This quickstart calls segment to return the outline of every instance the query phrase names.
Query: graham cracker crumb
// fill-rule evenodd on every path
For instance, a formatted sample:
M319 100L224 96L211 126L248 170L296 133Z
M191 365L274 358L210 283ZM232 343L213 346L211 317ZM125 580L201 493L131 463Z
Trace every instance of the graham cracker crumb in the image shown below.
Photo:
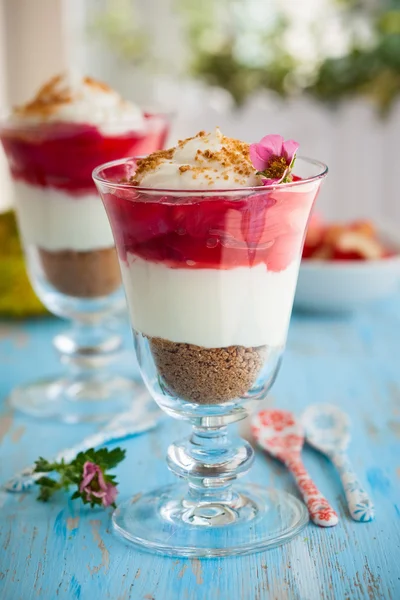
M121 284L121 276L115 247L101 249L85 251L64 250L50 251L39 248L39 254L42 268L50 284L61 293L78 298L97 298L107 296L119 288Z
M13 111L16 116L23 117L28 117L32 116L45 118L50 116L58 110L60 106L72 103L75 99L74 92L69 85L68 80L64 75L60 74L53 77L47 82L41 86L32 100L20 106L15 107ZM113 90L106 84L87 76L82 79L84 85L100 90L107 93L113 93ZM124 104L122 98L120 104Z
M193 179L195 174L202 175L207 179L213 181L216 179L210 175L219 171L218 167L222 167L229 170L235 176L235 181L239 186L245 185L249 177L255 175L256 171L251 162L249 150L250 145L237 139L229 138L219 134L220 148L216 150L205 149L203 150L199 149L195 152L194 159L196 166L189 164L182 165L176 164L181 174L190 170L193 171ZM138 168L131 182L133 185L137 185L146 174L154 171L162 162L173 160L176 148L169 148L171 149L156 152L138 162ZM189 141L203 138L210 135L204 131L200 131L197 135L178 142L178 148L183 148ZM225 172L224 177L225 181L230 178Z
M131 177L129 182L133 185L139 185L141 177L147 172L154 171L158 165L167 160L171 160L174 152L174 147L169 149L157 151L144 158L137 161L137 168L135 174Z
M248 392L254 384L265 360L266 346L248 348L241 346L233 346L222 348L206 348L195 345L182 343L175 343L158 337L149 337L150 348L159 373L167 390L185 400L200 404L216 404L226 402L242 396Z

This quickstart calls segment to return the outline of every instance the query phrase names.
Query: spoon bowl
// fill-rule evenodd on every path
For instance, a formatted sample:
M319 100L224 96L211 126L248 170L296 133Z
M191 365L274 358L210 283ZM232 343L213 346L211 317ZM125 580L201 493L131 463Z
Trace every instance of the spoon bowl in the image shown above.
M350 442L350 421L348 415L336 406L329 404L316 404L308 407L303 414L301 420L307 435L307 441L316 448L327 454L334 452L346 450Z
M252 432L259 445L273 456L284 462L290 454L300 454L305 440L304 426L296 420L291 412L283 410L264 410L255 415L252 422Z
M348 458L346 452L350 442L350 421L348 415L336 406L328 404L318 404L308 407L302 416L301 420L305 430L307 441L316 449L328 456L337 469L342 481L351 517L356 521L363 522L368 522L374 519L374 506L368 495L360 483Z

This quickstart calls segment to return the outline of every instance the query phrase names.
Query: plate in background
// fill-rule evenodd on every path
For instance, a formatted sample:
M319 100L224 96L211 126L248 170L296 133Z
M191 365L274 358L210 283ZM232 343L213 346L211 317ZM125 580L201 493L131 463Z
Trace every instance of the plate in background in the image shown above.
M396 253L394 256L377 260L358 261L354 260L344 261L327 261L304 259L301 264L294 304L294 308L307 311L342 312L353 311L371 302L386 298L400 290L400 225L399 230L388 224L378 224L376 228L378 233L378 237L386 247Z

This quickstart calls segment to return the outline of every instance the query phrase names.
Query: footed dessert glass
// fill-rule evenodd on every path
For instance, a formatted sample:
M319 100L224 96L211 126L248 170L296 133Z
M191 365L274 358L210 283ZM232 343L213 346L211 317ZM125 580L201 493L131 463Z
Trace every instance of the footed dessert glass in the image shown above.
M307 509L292 495L252 484L238 485L235 480L250 469L255 453L247 441L228 435L228 425L245 417L266 396L278 372L285 345L305 233L311 209L327 170L323 163L298 157L294 181L286 184L233 190L181 191L135 187L125 183L135 172L136 159L127 159L100 166L94 172L94 178L106 208L115 238L132 325L136 355L146 385L159 406L171 416L189 421L194 426L190 436L171 445L167 454L168 468L184 481L146 493L119 505L113 516L114 529L129 541L158 553L183 556L223 556L258 551L286 542L299 532L308 521Z
M138 133L125 120L118 129L118 122L113 123L116 133L105 133L96 125L68 122L56 122L28 124L10 119L0 122L0 137L9 163L13 184L17 216L31 282L38 296L51 313L72 321L72 328L53 340L62 362L69 366L65 374L14 389L10 397L11 404L21 411L35 417L52 418L68 422L107 420L118 412L129 410L140 385L131 378L116 375L110 366L121 355L122 339L115 324L117 315L126 307L113 237L104 208L92 179L93 168L106 160L111 160L123 155L152 152L163 147L169 126L168 121L163 115L146 115L144 128Z

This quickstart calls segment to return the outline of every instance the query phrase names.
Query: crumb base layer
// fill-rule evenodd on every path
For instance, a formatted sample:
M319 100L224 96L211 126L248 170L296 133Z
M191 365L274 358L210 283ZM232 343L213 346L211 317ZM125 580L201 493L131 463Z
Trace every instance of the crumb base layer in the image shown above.
M152 337L148 341L159 374L168 391L181 399L200 404L216 404L226 402L243 396L252 388L263 366L267 349L266 346L256 347L231 346L224 348L204 348L191 344L171 342L162 338Z
M115 248L108 248L90 251L78 252L73 250L51 251L39 248L39 256L41 265L47 280L53 287L63 294L79 298L93 298L106 296L116 291L121 284L121 276Z

